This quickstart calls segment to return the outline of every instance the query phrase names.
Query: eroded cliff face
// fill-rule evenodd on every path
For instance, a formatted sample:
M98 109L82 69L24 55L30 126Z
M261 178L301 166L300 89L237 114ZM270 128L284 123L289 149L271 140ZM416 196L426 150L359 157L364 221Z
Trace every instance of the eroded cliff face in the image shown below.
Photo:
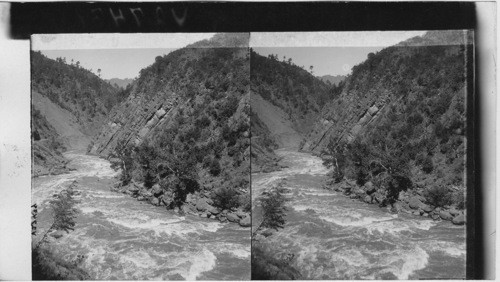
M107 156L115 147L119 140L124 140L126 144L139 145L148 135L152 130L170 118L181 101L181 97L173 91L167 92L158 92L150 99L146 99L138 93L134 93L121 105L113 110L108 117L100 132L94 139L90 152L91 153Z

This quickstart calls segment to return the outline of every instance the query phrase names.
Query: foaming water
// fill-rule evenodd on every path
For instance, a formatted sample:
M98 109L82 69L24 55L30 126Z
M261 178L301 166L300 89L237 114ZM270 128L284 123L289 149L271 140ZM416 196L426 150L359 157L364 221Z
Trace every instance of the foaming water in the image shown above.
M392 214L376 206L350 199L339 193L322 189L323 182L328 172L319 158L304 153L282 150L276 152L283 157L283 161L288 167L281 171L268 173L257 173L252 176L252 187L253 197L257 198L274 184L284 180L284 186L289 189L287 223L284 229L266 238L264 242L272 246L277 257L291 253L295 255L291 263L302 275L304 279L400 279L465 278L465 228L455 226L446 221L438 222L430 219L402 214Z
M78 255L84 255L84 259L79 264L94 280L191 280L213 278L236 280L250 279L250 230L234 224L223 224L218 221L191 216L180 216L163 208L150 205L125 195L110 191L110 187L116 172L110 168L110 163L98 157L69 153L65 156L71 159L70 165L78 169L67 174L33 179L32 201L46 208L52 195L67 187L74 180L78 181L77 189L80 202L77 207L80 211L74 231L51 243L50 247L56 255L68 261L75 261ZM41 208L40 212L39 230L42 231L50 225L49 209Z

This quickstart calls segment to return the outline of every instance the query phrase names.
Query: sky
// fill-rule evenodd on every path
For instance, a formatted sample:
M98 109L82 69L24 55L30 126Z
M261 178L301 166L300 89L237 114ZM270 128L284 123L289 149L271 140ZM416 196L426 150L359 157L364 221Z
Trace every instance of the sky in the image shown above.
M92 71L97 74L97 69L101 69L101 77L105 79L118 78L134 78L138 76L140 70L152 64L156 56L161 56L200 40L211 38L215 34L178 34L82 34L34 35L32 39L32 48L40 51L50 58L65 57L67 63L79 61L81 66ZM303 66L307 69L312 65L315 76L332 75L346 75L350 73L352 67L364 61L370 52L376 52L407 39L424 33L424 31L392 31L386 32L373 31L369 32L291 32L269 33L252 33L250 39L250 46L261 55L277 54L280 60L285 56L292 59L296 65Z
M267 57L270 54L278 54L279 61L283 60L284 55L287 59L292 58L293 63L299 66L304 66L307 71L312 64L313 67L313 72L315 76L332 75L346 75L350 73L352 67L362 62L367 59L367 55L371 52L376 52L381 50L385 47L375 47L263 47L253 48L255 52Z
M98 69L101 69L101 77L105 79L118 78L134 78L138 76L140 70L154 63L155 57L165 55L174 50L181 48L198 41L211 38L215 33L197 33L181 34L183 33L159 34L149 33L147 34L79 34L33 35L31 39L32 49L41 51L43 54L52 59L59 57L66 58L67 63L75 62L79 61L81 66L87 69L91 69L96 75Z
M154 63L156 57L167 54L176 49L172 48L157 48L153 49L96 49L74 50L40 50L43 54L52 59L60 57L66 58L66 63L70 63L73 59L75 64L78 60L81 66L86 69L90 69L97 74L97 70L101 68L101 76L103 79L120 78L134 78L138 76L140 70Z
M262 33L252 34L250 44L257 53L266 56L270 54L277 54L281 61L285 55L287 59L291 58L294 63L299 66L304 66L307 71L312 64L314 76L333 75L346 75L350 73L353 66L357 65L367 59L368 54L372 52L375 53L385 48L396 44L412 37L422 35L425 31L372 31L368 32L318 32Z

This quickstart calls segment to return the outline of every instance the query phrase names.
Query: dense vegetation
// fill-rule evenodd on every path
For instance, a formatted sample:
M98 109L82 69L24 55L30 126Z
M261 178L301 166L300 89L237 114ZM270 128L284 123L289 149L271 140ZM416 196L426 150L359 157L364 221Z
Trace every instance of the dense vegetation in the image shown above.
M354 67L352 73L343 87L340 95L332 104L329 110L333 112L337 109L337 115L329 118L335 120L339 112L346 108L345 103L356 99L364 100L366 93L386 93L384 109L374 122L364 126L362 134L354 135L352 140L345 138L339 140L337 136L333 136L324 151L326 164L334 168L334 177L337 182L344 178L355 179L358 185L362 186L367 182L372 182L379 191L385 191L389 203L398 199L399 192L414 188L423 188L428 202L435 206L456 205L460 208L464 207L465 172L466 126L465 100L466 78L466 49L466 45L432 46L395 46L387 48L375 54L371 53L366 61ZM432 34L423 38L427 41Z
M322 105L330 100L329 86L303 68L294 64L291 58L287 60L280 61L276 55L270 55L266 57L260 55L251 49L251 58L250 63L252 91L258 93L264 98L285 111L289 116L292 121L296 122L298 132L304 132L308 130L302 124L307 119L306 115L314 114L320 111Z
M249 138L250 113L248 89L249 83L249 58L247 48L182 48L162 57L157 57L154 64L142 70L131 96L140 95L145 99L171 91L175 92L179 101L166 122L156 128L138 146L121 139L112 154L122 160L117 163L122 169L121 179L124 185L132 181L143 183L146 188L156 187L155 194L162 194L163 203L169 208L180 207L184 202L188 194L198 192L209 194L214 206L224 210L240 207L246 211L250 211L249 182L250 165L249 160L250 149Z
M100 124L93 126L89 124L103 119L111 108L125 99L128 92L119 90L103 80L91 71L80 66L80 62L66 62L65 58L58 58L54 60L48 58L39 51L31 51L32 90L37 92L49 98L51 101L75 115L84 128L89 133L93 133Z

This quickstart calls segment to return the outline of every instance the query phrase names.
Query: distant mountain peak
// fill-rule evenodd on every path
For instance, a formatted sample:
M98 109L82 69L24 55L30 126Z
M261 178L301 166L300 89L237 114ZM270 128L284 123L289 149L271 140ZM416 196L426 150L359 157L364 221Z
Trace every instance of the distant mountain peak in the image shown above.
M114 86L116 84L118 87L125 88L134 81L130 78L119 79L121 78L112 78L110 79L105 80L110 83L110 84Z
M321 76L318 76L319 79L326 83L329 82L332 84L334 84L338 85L341 81L345 79L347 77L344 75L325 75Z

